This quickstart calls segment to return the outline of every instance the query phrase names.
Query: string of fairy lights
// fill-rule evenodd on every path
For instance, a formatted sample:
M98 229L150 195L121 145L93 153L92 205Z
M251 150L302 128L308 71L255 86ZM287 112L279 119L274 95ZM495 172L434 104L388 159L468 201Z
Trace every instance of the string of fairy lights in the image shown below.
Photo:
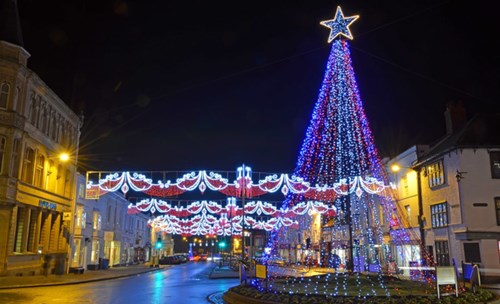
M391 296L381 270L382 266L395 262L395 254L405 255L406 251L397 249L406 246L420 247L421 244L414 230L408 228L408 223L401 222L395 195L389 188L386 194L364 192L360 193L350 192L336 198L332 203L338 209L335 217L324 216L319 218L323 234L318 237L313 228L317 219L310 216L297 217L298 227L281 227L272 231L268 246L272 249L269 258L276 256L284 257L292 264L335 269L319 275L313 276L291 272L287 274L273 266L270 270L270 287L266 288L257 279L252 282L258 289L268 289L278 293L286 293L321 294L332 297L351 294L361 298L382 295ZM331 29L328 40L332 45L323 81L297 162L294 175L313 184L334 184L340 180L349 181L360 176L369 176L387 185L387 178L377 151L363 107L356 81L350 55L348 39L353 39L349 27L359 16L344 17L342 10L338 7L334 19L320 22ZM306 199L302 193L289 192L284 201L284 207L289 208ZM374 273L368 282L364 272ZM412 258L419 261L424 254L423 252ZM350 279L344 274L353 274Z
M374 142L357 85L347 39L353 39L349 27L359 16L345 17L339 6L333 19L320 22L331 30L328 40L332 45L323 81L293 174L260 174L257 182L253 181L251 168L246 166L238 168L233 182L226 173L200 170L175 174L172 179L169 172L132 173L128 172L91 172L87 173L86 198L97 198L106 193L121 191L125 196L130 191L140 192L147 197L129 205L129 213L148 212L157 216L149 222L153 229L183 236L200 235L220 236L239 235L247 228L269 231L268 247L262 261L267 264L267 285L258 279L253 279L250 284L260 290L289 294L321 295L331 297L354 295L359 298L397 294L399 290L389 290L382 268L398 259L423 261L428 265L433 265L424 249L415 230L409 226L390 186ZM208 190L218 192L228 196L227 202L204 200L194 201L162 200L176 197L187 192L198 191L202 194ZM276 204L254 198L280 192L284 195L284 200ZM285 262L286 266L271 264L276 258ZM246 198L255 200L244 202ZM242 202L238 207L237 199Z

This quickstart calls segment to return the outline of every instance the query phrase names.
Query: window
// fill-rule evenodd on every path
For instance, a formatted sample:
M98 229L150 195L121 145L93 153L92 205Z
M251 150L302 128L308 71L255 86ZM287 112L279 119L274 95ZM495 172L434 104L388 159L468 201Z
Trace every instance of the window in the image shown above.
M4 82L1 86L0 89L0 108L6 109L7 107L10 90L10 85Z
M57 136L58 126L57 122L56 117L53 117L52 119L51 134L51 138L55 141L57 141Z
M85 185L82 183L81 182L78 186L78 197L84 199L85 197Z
M24 157L23 168L22 177L22 181L28 183L33 183L34 163L34 156L35 158L34 150L30 148L26 148Z
M71 184L72 186L71 179L71 173L69 169L66 169L65 171L64 188L64 192L63 192L66 197L69 197L71 194Z
M45 161L45 157L42 155L38 155L37 158L35 172L35 180L34 185L40 187L44 186L43 185L43 177Z
M448 241L435 241L436 253L436 261L438 266L450 266L449 252L448 245Z
M33 126L35 126L37 125L38 117L38 107L36 103L36 99L34 98L32 98L32 102L30 110L30 121Z
M490 158L491 170L492 178L500 178L500 151L492 151L494 152L490 152Z
M411 221L410 223L411 217L411 209L410 205L405 205L405 208L404 206L406 213L406 220L408 224L408 227L411 227Z
M431 220L432 226L433 228L446 227L448 224L447 207L447 203L439 203L441 204L432 205L431 208Z
M87 214L83 209L81 219L81 223L82 229L85 229L86 227Z
M6 138L4 136L0 136L0 174L2 173L3 169L3 165L4 161L3 160L5 152L6 142Z
M444 184L444 172L443 161L441 160L429 165L427 168L429 187L433 188L434 187Z
M500 197L496 197L495 199L496 213L497 225L500 225Z
M99 212L100 211L93 211L93 229L96 230L101 230L101 216Z
M464 248L465 262L468 263L479 263L481 262L480 251L479 243L464 243Z
M21 143L19 139L14 139L13 145L13 149L11 159L11 164L10 172L13 177L18 178L19 176L19 169L20 163L19 165L21 147Z
M76 216L76 220L75 225L76 223L76 228L81 228L82 226L82 220L83 206L77 206Z

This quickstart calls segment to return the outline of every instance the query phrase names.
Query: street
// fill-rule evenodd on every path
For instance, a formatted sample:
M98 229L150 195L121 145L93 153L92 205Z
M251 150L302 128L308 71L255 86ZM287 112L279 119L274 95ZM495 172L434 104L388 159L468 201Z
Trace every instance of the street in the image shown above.
M165 270L123 278L82 284L0 290L0 303L35 303L39 304L48 303L143 303L181 303L185 304L210 303L207 297L212 294L225 291L238 284L238 279L209 279L208 276L213 266L211 262L189 262L189 263L171 266Z

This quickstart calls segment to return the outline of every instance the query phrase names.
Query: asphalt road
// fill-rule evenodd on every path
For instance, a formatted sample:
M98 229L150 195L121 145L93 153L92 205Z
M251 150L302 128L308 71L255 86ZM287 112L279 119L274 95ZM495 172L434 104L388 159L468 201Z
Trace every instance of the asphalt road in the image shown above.
M34 303L38 304L51 303L114 303L118 304L137 303L150 303L154 304L167 303L196 304L209 303L208 296L212 294L225 291L238 284L238 279L209 279L208 276L212 268L211 264L207 262L191 262L186 264L176 265L161 271L149 273L118 279L72 285L46 287L24 288L4 290L0 290L0 303L4 304L15 303Z

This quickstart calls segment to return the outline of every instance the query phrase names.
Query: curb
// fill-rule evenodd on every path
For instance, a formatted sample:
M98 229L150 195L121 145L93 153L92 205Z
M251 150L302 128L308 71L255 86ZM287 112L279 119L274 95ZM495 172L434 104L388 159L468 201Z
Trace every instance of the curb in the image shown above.
M76 281L66 282L55 282L49 283L29 284L18 285L4 286L0 286L0 290L13 289L40 287L58 286L65 285L73 285L86 283L102 281L115 279L133 276L148 273L160 271L167 269L166 267L162 268L156 268L139 272L114 276L97 278L89 279L85 279Z
M282 302L277 302L249 297L242 295L231 290L228 290L222 294L222 298L224 302L224 303L231 304L279 304ZM500 304L500 296L498 296L494 299L483 303L488 304Z

